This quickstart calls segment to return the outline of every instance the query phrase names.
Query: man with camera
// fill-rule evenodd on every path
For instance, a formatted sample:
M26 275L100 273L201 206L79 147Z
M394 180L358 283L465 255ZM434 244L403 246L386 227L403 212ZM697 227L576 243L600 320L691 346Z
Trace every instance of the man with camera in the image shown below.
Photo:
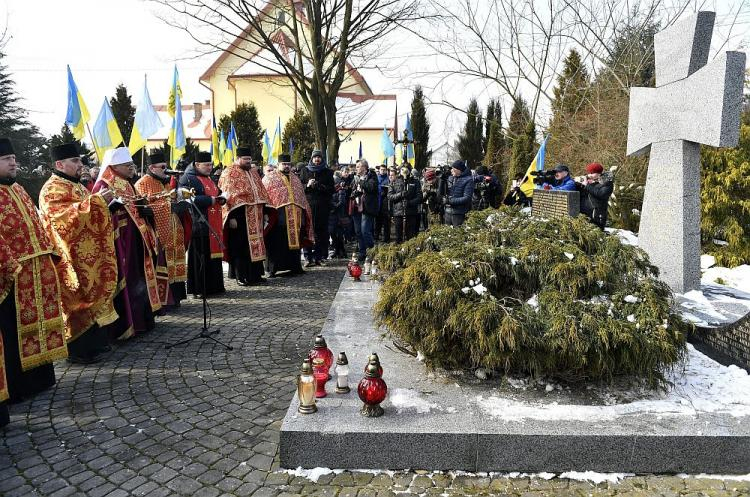
M571 191L577 191L576 183L570 175L570 170L568 166L564 164L558 164L552 171L554 174L554 181L550 177L551 182L546 182L542 184L543 189L548 190Z
M410 174L409 168L405 166L400 169L400 174L390 185L388 197L391 204L393 219L395 226L396 243L401 243L414 237L418 233L419 209L422 199L422 195L420 182Z
M445 206L445 223L456 227L464 223L466 215L471 209L474 190L474 182L471 174L471 170L467 167L465 160L457 160L451 166L451 174L447 181L447 191L443 203Z
M583 178L580 178L579 187L581 198L581 213L585 215L596 225L603 230L606 226L608 210L608 203L613 191L613 182L610 177L602 175L604 171L602 165L598 163L589 163L586 168L587 175Z
M379 188L377 175L374 170L370 170L368 162L363 158L356 162L356 177L351 197L355 198L357 208L352 211L352 219L358 242L358 261L364 262L367 249L374 247L374 232L375 220L379 211Z
M497 179L488 170L484 165L477 167L474 177L474 191L472 201L472 210L483 210L490 207L496 207L496 198L498 190Z

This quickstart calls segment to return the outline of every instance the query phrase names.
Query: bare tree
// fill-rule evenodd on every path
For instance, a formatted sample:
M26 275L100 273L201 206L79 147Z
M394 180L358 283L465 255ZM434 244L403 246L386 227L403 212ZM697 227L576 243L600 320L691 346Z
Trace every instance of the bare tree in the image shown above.
M208 52L227 51L243 60L250 61L271 73L283 75L311 116L318 146L332 158L337 158L340 140L337 130L337 112L336 97L355 72L349 60L364 61L377 56L387 49L383 35L398 26L421 18L421 0L236 0L150 0L164 6L173 15L163 19L170 24L184 29Z

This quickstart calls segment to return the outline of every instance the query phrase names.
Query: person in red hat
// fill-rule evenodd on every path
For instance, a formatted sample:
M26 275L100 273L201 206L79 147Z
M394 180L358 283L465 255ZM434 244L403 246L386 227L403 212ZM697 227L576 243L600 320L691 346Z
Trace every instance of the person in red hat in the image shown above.
M586 168L587 175L580 188L581 200L581 213L585 215L595 224L601 229L605 228L607 221L608 203L613 191L613 182L610 177L604 175L604 169L602 165L598 163L589 163Z

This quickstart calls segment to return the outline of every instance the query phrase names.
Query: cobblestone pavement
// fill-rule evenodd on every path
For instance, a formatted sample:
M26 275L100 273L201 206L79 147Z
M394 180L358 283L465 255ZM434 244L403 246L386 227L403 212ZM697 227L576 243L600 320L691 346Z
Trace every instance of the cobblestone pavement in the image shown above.
M213 326L222 328L218 337L235 347L231 352L209 341L198 341L167 351L164 344L194 335L202 322L200 301L188 300L176 315L159 318L157 329L116 347L102 363L87 367L56 363L57 386L29 401L11 406L11 424L0 432L0 496L149 496L190 495L195 497L292 495L387 496L396 494L554 496L579 495L750 495L750 482L668 477L632 477L612 485L533 477L505 478L412 472L381 473L349 472L321 475L317 480L278 471L277 453L280 424L293 393L293 376L314 335L321 328L344 271L343 264L314 269L302 277L273 279L268 286L248 288L229 284L226 295L210 300Z

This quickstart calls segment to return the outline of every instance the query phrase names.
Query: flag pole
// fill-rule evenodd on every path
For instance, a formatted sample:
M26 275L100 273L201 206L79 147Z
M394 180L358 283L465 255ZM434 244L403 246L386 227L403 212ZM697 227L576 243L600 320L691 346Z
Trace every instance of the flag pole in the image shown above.
M97 155L97 161L99 162L99 166L101 166L101 162L102 158L99 155L98 146L97 148L96 142L93 137L89 124L86 121L86 127L88 131L90 137L92 141L92 145L94 146L96 157Z
M141 153L141 162L140 175L143 176L144 166L144 148L140 149Z

